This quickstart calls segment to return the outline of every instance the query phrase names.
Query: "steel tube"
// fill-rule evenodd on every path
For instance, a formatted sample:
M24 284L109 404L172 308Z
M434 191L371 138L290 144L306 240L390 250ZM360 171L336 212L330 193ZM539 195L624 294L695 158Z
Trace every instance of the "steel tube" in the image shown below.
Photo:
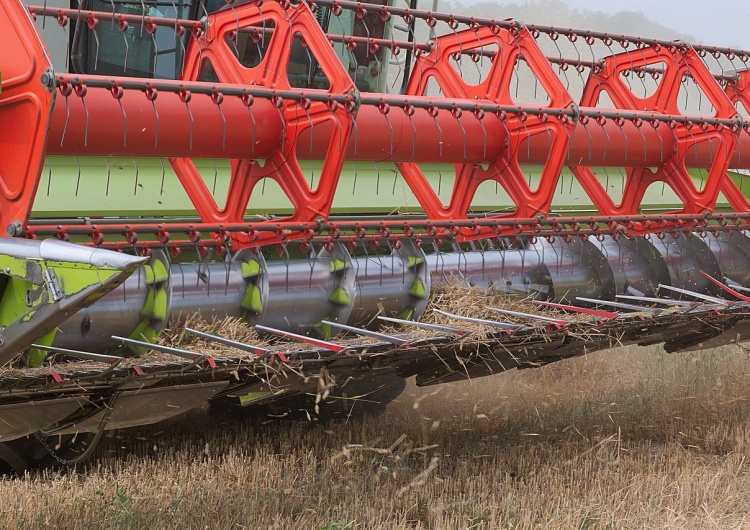
M251 107L245 107L239 98L226 96L219 107L207 95L195 94L187 105L175 93L162 93L152 103L140 91L126 90L119 101L105 89L90 88L84 97L58 95L53 111L47 146L47 154L71 154L97 156L150 156L206 158L267 158L280 146L284 124L281 113L267 99L257 98ZM384 114L374 105L362 105L358 112L346 155L348 160L485 164L497 159L507 151L507 125L489 113L481 121L467 112L459 119L443 109L433 117L424 108L417 108L411 116L398 107ZM640 128L627 119L621 126L608 119L602 126L590 120L586 126L578 122L572 132L565 165L632 167L656 167L676 148L675 134L666 125L655 128L645 122ZM335 120L326 120L310 128L302 115L297 126L301 129L296 142L297 154L302 159L322 159L337 127ZM522 141L514 151L521 164L544 164L549 153L550 135L536 134ZM718 149L718 139L711 144L701 141L684 156L688 167L708 168ZM734 169L750 168L750 135L741 132L729 166Z
M277 146L282 135L282 119L269 100L257 99L251 107L245 107L239 98L226 97L219 107L206 95L194 94L188 104L183 103L177 94L163 93L151 103L141 91L125 90L120 100L114 98L108 90L90 88L84 97L58 95L53 108L47 146L47 154L74 154L90 156L125 156L219 158L264 158L269 156Z

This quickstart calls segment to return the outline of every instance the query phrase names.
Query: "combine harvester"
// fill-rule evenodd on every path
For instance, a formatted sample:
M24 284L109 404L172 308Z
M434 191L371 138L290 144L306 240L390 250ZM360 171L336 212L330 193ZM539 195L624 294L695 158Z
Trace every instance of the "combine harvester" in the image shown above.
M331 416L375 412L403 389L405 377L427 385L537 366L619 344L663 344L669 352L736 343L750 337L746 318L750 295L750 180L749 51L436 12L412 4L360 3L346 0L182 1L81 0L80 5L27 5L17 0L0 0L0 225L6 235L0 241L0 457L5 471L79 462L89 457L104 431L150 424L202 405L254 415L302 410ZM526 299L524 311L490 308L440 315L440 306L427 311L430 296L452 281ZM258 342L186 329L202 348L168 343L159 335L168 323L197 323L196 315L209 322L233 317L258 330Z

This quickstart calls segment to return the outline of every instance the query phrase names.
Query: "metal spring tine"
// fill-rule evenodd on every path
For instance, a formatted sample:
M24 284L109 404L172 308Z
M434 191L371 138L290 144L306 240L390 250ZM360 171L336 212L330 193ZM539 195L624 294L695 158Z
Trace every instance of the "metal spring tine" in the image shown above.
M611 138L609 134L606 129L605 124L603 121L601 124L600 122L600 127L605 136L607 141L606 142L605 148L602 157L602 161L605 161L607 158L607 154L610 146L611 140ZM605 171L606 173L606 168Z
M155 116L156 121L155 125L154 142L154 149L157 149L158 145L159 126L160 122L159 114L155 102L156 98L152 98L151 101L152 106Z
M75 155L74 158L76 162L77 168L77 175L75 191L75 196L77 197L79 192L80 186L81 174L81 170L80 161L78 155Z
M139 184L139 168L135 157L132 158L135 170L134 194L134 197L137 193L137 191Z
M641 137L643 144L643 152L644 150L643 159L645 162L647 159L647 144L645 136L642 130L642 124L636 126L637 130L639 133Z
M97 27L92 28L92 33L93 33L96 46L95 58L94 65L94 70L98 70L98 60L100 48L100 43L98 34Z
M564 325L571 324L573 321L559 318L548 317L540 315L532 314L497 308L489 306L485 306L484 308L491 311L507 315L541 321L556 324Z
M387 106L384 112L382 112L388 126L390 133L389 155L393 156L394 144L394 129L388 116Z
M210 158L211 161L214 173L213 183L212 190L212 195L216 195L216 189L218 178L218 171L216 163L214 158Z
M660 148L660 157L658 161L660 163L664 161L664 142L662 137L659 133L657 136L659 138ZM654 121L651 125L654 130L658 129L659 123L658 121ZM741 146L741 142L737 144Z
M687 124L683 124L683 126L686 131L691 137L691 145L696 145L697 141L693 133L692 132L692 127L688 127ZM697 166L698 160L698 150L694 148L694 160ZM686 155L684 153L683 157L683 161Z
M461 129L463 137L463 156L465 160L467 157L467 146L468 140L466 131L461 121L462 112L458 111L455 116L456 116L457 123ZM414 145L413 148L414 151ZM416 133L415 136L416 138Z
M208 333L189 328L185 328L185 331L196 336L231 347L253 354L258 355L269 353L271 350L265 348L244 343L226 338L221 336Z
M127 66L129 58L129 45L126 33L125 31L121 31L121 34L123 38L125 49L125 53L123 65L123 72L124 74L127 70ZM114 24L114 19L112 23Z
M160 193L159 195L162 196L164 192L164 188L166 175L166 171L162 156L158 158L161 166L162 174L161 178Z
M156 34L157 30L154 30L151 34L151 38L153 43L154 49L154 61L153 70L154 78L158 77L157 76L158 60L159 52L158 45L156 39Z
M80 359L85 360L103 363L116 366L124 360L124 357L111 355L105 355L69 349L33 344L30 347L51 352L61 354Z
M476 318L461 316L437 309L433 309L433 311L444 316L458 320L468 322L480 324L503 329L510 330L517 329L523 327L516 324L512 324L508 323L489 320Z
M111 176L111 169L110 165L108 161L108 157L105 156L104 159L105 164L107 168L107 179L105 192L105 196L109 196L109 191Z
M358 126L354 118L351 122L352 126L352 130L350 133L350 140L354 139L353 140L354 147L354 151L355 159L358 152L358 141L359 133Z
M148 342L113 335L112 339L123 343L146 348L177 356L188 360L201 362L200 361L209 357L205 354L202 354L178 348L160 345Z
M576 300L595 304L602 305L619 308L632 310L638 312L647 312L656 314L664 310L663 309L653 308L618 302L602 300L580 297L576 297Z
M227 120L222 108L221 109L221 104L223 100L223 96L218 92L215 98L214 97L214 102L216 105L222 119L223 124L222 145L222 149L226 152L227 130Z
M485 127L483 123L483 114L478 114L476 117L483 132L483 158L486 158L487 154L488 135ZM497 180L496 182L496 188L497 186Z
M666 298L662 298L641 296L629 295L616 295L616 298L621 299L632 300L644 302L649 303L655 303L667 305L671 305L683 307L691 307L697 304L694 302L677 300Z
M346 349L346 347L341 345L297 334L260 325L256 325L255 328L260 331L287 338L311 344L331 351L338 352Z
M384 321L398 324L406 326L411 326L427 330L447 332L459 336L465 336L473 333L469 330L447 326L406 320L391 317L379 316L377 318Z
M65 123L63 129L62 135L61 136L60 147L62 147L64 143L69 123L70 117L69 94L64 94L65 99L66 117Z
M45 157L45 163L48 169L47 182L47 196L51 195L50 194L51 187L52 169L52 165L49 159L46 155Z
M408 343L406 340L398 337L372 331L325 320L322 320L321 323L341 330L363 336L375 338L395 345L402 345Z
M659 284L658 287L690 296L706 301L717 304L724 305L729 305L732 303L728 300L699 293L685 289L675 287L663 284Z
M127 147L127 114L122 103L121 96L116 98L117 99L121 112L123 119L123 147Z
M443 131L441 127L437 118L439 112L436 107L434 111L433 119L438 130L439 136L439 140L438 144L439 150L439 158L443 159L442 158L443 154ZM439 190L438 193L439 195Z

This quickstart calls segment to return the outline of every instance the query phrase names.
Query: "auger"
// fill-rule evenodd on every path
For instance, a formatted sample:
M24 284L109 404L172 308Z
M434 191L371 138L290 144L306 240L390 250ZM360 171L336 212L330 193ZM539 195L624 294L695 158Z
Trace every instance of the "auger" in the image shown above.
M668 352L711 347L750 339L745 315L750 301L749 177L750 161L750 51L446 13L409 4L314 0L135 2L77 0L28 5L16 0L0 0L0 224L8 235L0 239L0 456L7 470L81 462L90 456L104 431L154 423L207 403L215 410L259 414L305 410L314 414L378 412L414 375L421 386L537 366L604 348L663 343ZM442 307L436 295L459 286L517 300L512 307ZM222 321L229 318L256 330L240 337L192 329L199 320ZM182 326L194 345L159 340L168 324Z

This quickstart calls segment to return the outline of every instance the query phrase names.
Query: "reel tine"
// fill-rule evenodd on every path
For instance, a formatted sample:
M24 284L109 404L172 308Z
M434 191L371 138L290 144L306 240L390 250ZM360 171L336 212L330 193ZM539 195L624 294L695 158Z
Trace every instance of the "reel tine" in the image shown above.
M134 196L137 195L137 191L139 184L139 167L137 161L135 157L132 158L135 171L134 192Z
M109 191L111 176L111 168L108 159L105 155L104 160L105 164L107 168L107 178L105 190L105 196L108 197L109 195Z
M50 160L49 157L45 156L45 163L48 169L46 196L50 196L51 187L52 169L52 165Z
M65 98L66 118L61 136L60 147L63 147L70 120L70 106L69 97L72 92L72 88L68 84L64 84L59 87L60 92L62 93Z
M75 195L77 198L79 191L80 187L81 175L81 169L80 160L77 154L76 156L75 154L74 158L76 162L77 170L77 175L75 191Z
M100 47L100 42L97 29L98 29L98 24L96 24L96 20L91 16L88 21L90 30L94 37L96 47L95 56L94 66L94 70L98 70L98 62ZM91 21L93 18L93 24Z

